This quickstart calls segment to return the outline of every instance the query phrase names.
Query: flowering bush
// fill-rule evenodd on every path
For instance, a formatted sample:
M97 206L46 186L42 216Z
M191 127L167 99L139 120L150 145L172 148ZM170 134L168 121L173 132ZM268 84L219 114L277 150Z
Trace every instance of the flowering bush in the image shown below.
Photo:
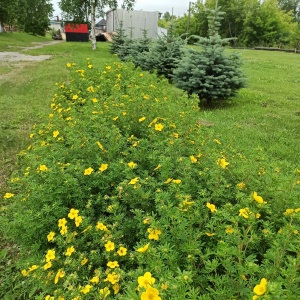
M98 71L89 59L84 68L69 63L70 79L60 84L52 102L48 121L33 128L31 135L32 144L19 155L22 170L12 178L11 189L3 196L12 201L3 222L20 244L26 257L21 270L25 284L33 283L35 299L139 299L146 300L219 299L297 299L299 295L299 223L300 211L296 196L299 192L299 170L293 175L289 193L284 192L279 188L287 175L273 170L273 166L262 165L262 160L250 161L230 146L225 147L212 130L204 126L199 119L197 98L190 99L182 92L168 88L167 80L159 80L153 75L135 70L133 65L116 62Z

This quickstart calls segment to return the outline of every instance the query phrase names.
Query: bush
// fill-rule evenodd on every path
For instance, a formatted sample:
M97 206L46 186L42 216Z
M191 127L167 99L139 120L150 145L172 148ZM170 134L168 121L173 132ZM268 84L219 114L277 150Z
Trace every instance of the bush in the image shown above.
M299 299L299 210L296 196L298 191L294 181L290 183L289 194L281 188L286 174L274 171L273 166L262 168L263 155L250 161L230 146L226 147L215 137L215 133L199 121L197 99L168 86L167 80L159 80L152 74L142 73L131 64L123 64L118 61L98 72L88 59L87 66L83 67L68 64L71 73L68 81L59 85L51 105L52 111L47 122L34 128L31 135L32 144L19 155L22 170L12 178L11 190L3 196L12 202L3 215L1 225L22 245L24 286L32 284L34 299L137 299L251 299ZM293 179L299 180L299 169Z
M222 13L217 6L216 10L211 10L208 18L209 28L209 38L200 38L198 44L201 48L198 51L191 49L184 55L174 72L174 84L178 87L186 91L190 94L196 93L200 100L204 99L208 102L215 100L220 100L229 98L235 95L237 91L245 85L245 79L241 68L241 60L237 54L227 55L224 52L224 45L228 44L230 39L223 39L219 36L218 31L222 17Z
M135 59L134 64L144 70L157 73L160 77L162 75L170 81L173 79L173 74L175 69L177 68L178 64L182 57L182 47L184 43L181 38L177 38L174 36L172 26L167 34L169 35L159 37L157 42L149 49L149 53L147 52L142 52L141 54L137 54Z

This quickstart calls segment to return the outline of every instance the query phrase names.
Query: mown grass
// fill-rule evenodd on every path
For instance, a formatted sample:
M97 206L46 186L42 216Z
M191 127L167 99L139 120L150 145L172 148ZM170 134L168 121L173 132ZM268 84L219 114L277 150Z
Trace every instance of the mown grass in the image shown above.
M209 124L222 144L232 147L249 158L258 157L257 153L261 153L261 159L265 165L277 166L282 172L286 172L288 177L291 171L299 168L300 130L300 100L298 91L300 81L299 56L292 53L269 52L246 50L239 50L244 61L244 69L248 79L247 88L241 90L235 98L208 108L202 103L199 118ZM112 57L108 52L109 43L98 43L97 51L92 51L90 43L64 43L49 46L39 49L28 50L22 52L33 55L48 54L53 55L50 60L36 63L14 64L8 64L0 67L0 73L8 76L0 81L0 190L0 200L5 192L5 184L16 167L17 152L27 147L29 140L30 128L36 123L42 122L50 111L49 106L56 89L55 82L60 83L68 79L68 71L66 67L66 62L79 63L89 57L94 65L103 66L111 61ZM0 253L0 270L3 276L0 282L0 295L8 295L5 299L25 299L19 294L20 288L14 280L16 271L14 265L18 250L16 246L6 241L4 237L0 237L1 248L6 251ZM34 37L20 33L0 34L0 51L11 51L20 47L30 46L34 42L48 41L49 38Z

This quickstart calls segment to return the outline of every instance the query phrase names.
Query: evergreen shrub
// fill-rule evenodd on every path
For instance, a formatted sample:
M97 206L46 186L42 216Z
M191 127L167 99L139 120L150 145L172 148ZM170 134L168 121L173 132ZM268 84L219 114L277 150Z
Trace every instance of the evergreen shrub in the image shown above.
M86 67L69 64L70 76L69 81L59 84L51 105L52 110L44 124L35 126L31 132L32 144L19 154L20 171L13 176L10 188L3 197L11 202L1 214L1 227L18 241L23 255L20 271L23 275L22 286L32 288L31 299L121 299L125 300L244 299L297 299L300 293L299 282L299 227L300 209L296 199L297 187L293 181L288 193L280 188L286 174L274 171L273 166L262 167L262 155L251 160L216 138L214 131L204 126L198 118L198 100L170 87L167 80L158 80L155 75L136 70L132 64L124 64L118 61L98 71L89 59ZM295 172L295 181L299 182L300 170Z
M200 100L204 100L209 101L227 99L235 95L238 90L245 86L245 78L241 68L241 61L239 56L236 52L230 55L226 54L224 46L232 39L222 39L218 33L223 13L220 11L220 7L216 7L215 11L211 9L208 17L209 31L209 38L200 37L198 42L199 50L189 49L183 57L174 72L174 84L178 87L186 91L190 94L197 94Z

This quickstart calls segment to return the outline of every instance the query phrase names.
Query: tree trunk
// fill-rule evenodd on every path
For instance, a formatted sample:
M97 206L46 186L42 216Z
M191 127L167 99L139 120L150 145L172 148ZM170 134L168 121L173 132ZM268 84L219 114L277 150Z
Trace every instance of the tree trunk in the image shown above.
M91 0L91 36L92 46L92 50L96 50L96 44L95 27L95 0Z

